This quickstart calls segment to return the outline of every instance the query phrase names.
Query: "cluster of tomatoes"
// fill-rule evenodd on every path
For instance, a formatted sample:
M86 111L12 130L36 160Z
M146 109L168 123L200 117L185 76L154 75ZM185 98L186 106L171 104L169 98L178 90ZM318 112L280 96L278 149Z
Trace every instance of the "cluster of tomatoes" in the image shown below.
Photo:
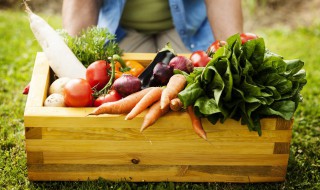
M94 97L94 93L103 89L109 81L111 76L110 72L110 64L103 60L99 60L94 62L89 65L86 71L86 79L72 79L64 86L65 102L66 106L71 107L79 107L98 106L105 102L117 101L123 97L115 90L110 90L109 93L101 95L95 99Z

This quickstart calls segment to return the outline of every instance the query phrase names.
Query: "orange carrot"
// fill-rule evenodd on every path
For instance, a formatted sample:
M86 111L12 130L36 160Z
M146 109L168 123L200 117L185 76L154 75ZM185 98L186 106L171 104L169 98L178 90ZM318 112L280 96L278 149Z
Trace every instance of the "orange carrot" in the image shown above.
M176 74L172 76L169 81L166 88L163 91L161 97L160 104L161 109L163 109L168 105L170 104L170 100L176 97L177 97L178 93L183 90L187 82L185 77L183 75L179 74Z
M179 98L175 98L171 100L170 103L170 109L173 111L180 111L181 110L183 105L180 99Z
M155 102L160 100L161 95L163 87L155 87L149 91L135 106L125 118L125 120L130 120L137 116L139 114Z
M141 125L140 132L141 132L147 128L155 123L158 119L169 111L169 106L167 106L163 109L160 108L160 100L158 101L152 105L146 114L144 118L144 120L142 126Z
M192 122L193 128L196 134L197 134L202 138L206 140L207 140L206 132L204 130L202 126L201 119L195 115L193 106L188 106L187 109L187 111L189 115Z
M120 100L113 102L108 102L103 104L98 107L91 113L89 115L109 114L120 114L129 113L134 107L150 90L154 88L155 87L150 87L137 92L130 95Z

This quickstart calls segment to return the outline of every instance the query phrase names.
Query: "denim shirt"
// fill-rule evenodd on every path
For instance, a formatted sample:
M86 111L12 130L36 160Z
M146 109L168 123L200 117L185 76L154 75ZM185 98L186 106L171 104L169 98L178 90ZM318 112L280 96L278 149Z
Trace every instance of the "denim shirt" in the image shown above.
M175 28L186 47L191 51L202 50L206 50L214 40L210 24L207 17L205 4L203 0L169 0L169 4L172 17ZM122 13L126 0L104 0L101 8L99 13L98 26L99 27L107 28L110 33L116 34L117 40L119 41L126 35L126 31L119 25Z

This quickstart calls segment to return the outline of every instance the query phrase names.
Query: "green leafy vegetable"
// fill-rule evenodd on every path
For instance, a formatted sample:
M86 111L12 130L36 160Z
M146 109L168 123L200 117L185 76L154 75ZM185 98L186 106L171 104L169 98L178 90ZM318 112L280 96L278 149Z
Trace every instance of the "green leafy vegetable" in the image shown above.
M219 49L213 56L212 59L205 68L200 68L189 74L185 74L188 84L186 88L182 91L178 95L184 106L194 105L195 109L195 113L199 116L206 117L210 122L214 124L218 121L223 122L228 118L240 120L242 124L247 125L249 130L257 131L261 135L260 119L264 117L273 116L278 116L287 120L291 119L300 101L302 100L300 92L307 81L305 72L302 68L304 64L301 60L296 59L292 60L285 60L280 56L266 49L263 38L251 40L242 45L240 35L236 34L227 39L227 44Z
M115 35L109 33L107 29L95 27L88 28L89 29L82 31L80 35L73 37L69 35L64 31L60 31L61 36L63 37L66 43L76 56L82 63L86 68L88 65L97 60L108 60L108 57L111 57L116 54L121 55L123 51L118 45L115 39Z

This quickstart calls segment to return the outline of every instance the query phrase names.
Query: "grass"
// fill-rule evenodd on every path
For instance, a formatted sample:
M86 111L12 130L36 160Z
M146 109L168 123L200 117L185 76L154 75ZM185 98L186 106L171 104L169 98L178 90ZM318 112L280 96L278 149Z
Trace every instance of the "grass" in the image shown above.
M320 72L319 68L320 60L319 44L320 36L320 25L316 25L306 28L302 28L291 31L283 29L275 29L259 30L255 32L265 38L267 46L270 50L284 56L285 58L290 59L298 58L305 61L305 68L307 72L308 83L302 92L304 100L300 105L295 115L295 119L288 170L285 182L277 183L240 184L222 183L172 183L168 182L158 183L144 183L112 182L101 179L95 181L75 182L30 182L27 178L26 156L25 152L24 137L23 115L26 98L21 92L31 77L36 52L41 50L34 38L28 25L28 21L25 13L0 10L0 34L1 38L0 43L0 112L1 116L0 123L0 189L231 189L320 189L320 142L319 138L320 134L320 108L319 104L320 96ZM60 17L54 16L41 15L53 26L56 28L61 28Z

